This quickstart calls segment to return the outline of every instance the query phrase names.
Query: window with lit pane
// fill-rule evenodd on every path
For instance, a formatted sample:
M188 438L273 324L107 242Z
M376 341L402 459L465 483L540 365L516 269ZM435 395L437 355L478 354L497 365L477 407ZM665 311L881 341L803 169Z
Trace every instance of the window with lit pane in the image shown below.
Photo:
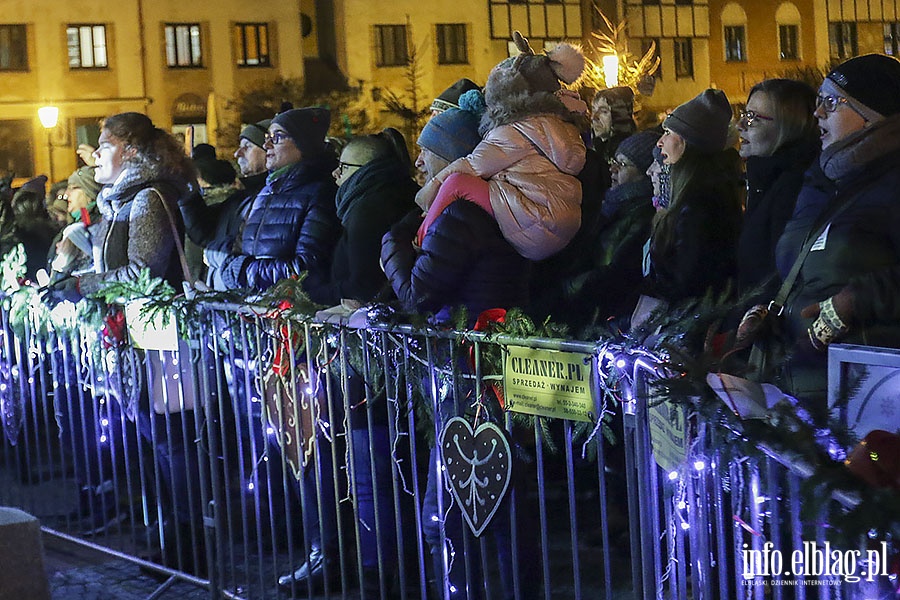
M167 66L171 68L188 67L202 67L201 27L198 23L174 23L165 25L165 41Z
M108 66L106 26L101 24L79 24L67 26L66 32L68 55L68 64L71 69L78 69L104 68Z
M269 48L268 27L267 23L236 23L235 28L235 54L237 65L243 67L260 67L271 66Z

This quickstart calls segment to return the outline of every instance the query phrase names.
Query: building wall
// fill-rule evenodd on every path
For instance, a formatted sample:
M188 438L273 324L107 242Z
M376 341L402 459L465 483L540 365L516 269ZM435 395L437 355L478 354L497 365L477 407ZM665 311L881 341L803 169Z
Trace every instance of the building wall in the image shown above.
M584 33L583 14L580 1L565 0L565 7L535 2L527 6L512 5L504 0L459 0L455 2L422 2L418 0L398 0L388 3L359 0L335 0L335 25L338 43L338 62L351 84L363 88L365 98L369 98L374 127L391 123L391 117L383 111L381 99L390 91L402 97L407 104L411 104L409 69L402 67L380 67L376 65L375 25L409 25L408 33L417 55L417 108L426 108L433 98L458 79L465 77L483 85L492 67L510 55L507 31L520 29L537 51L543 49L545 42L571 41L580 42ZM468 64L450 65L439 64L436 37L437 24L466 24ZM531 20L521 17L519 9L531 11Z
M303 77L303 63L299 0L258 0L252 4L236 0L217 0L213 11L208 3L167 0L140 0L121 3L91 4L65 2L61 0L23 0L4 3L0 24L27 24L28 72L0 71L0 128L3 120L29 120L33 134L21 151L31 155L34 173L49 173L52 151L53 179L64 179L76 167L76 123L91 122L121 111L146 112L158 126L169 130L177 120L191 121L192 117L177 114L183 108L210 109L208 117L221 123L235 116L226 114L226 100L242 90L279 77ZM71 24L102 24L106 26L108 67L99 69L69 69L65 26ZM166 66L164 23L200 23L202 66L195 68L170 68ZM268 23L271 67L237 67L233 45L233 29L236 22ZM60 108L60 124L48 135L37 118L37 108L48 103ZM210 122L209 137L215 141L215 122ZM207 116L197 114L192 119L204 123ZM0 175L7 165L0 164Z
M859 54L884 51L883 23L900 21L900 0L873 2L861 0L693 0L690 6L676 5L676 0L659 0L658 4L646 3L642 0L619 0L619 14L626 18L628 37L637 48L642 38L659 38L662 77L658 79L653 96L644 100L646 106L660 110L673 107L708 87L723 89L733 103L743 103L750 88L762 79L795 74L797 70L824 70L833 58L834 50L829 43L829 23L839 21L856 22ZM734 14L736 8L745 15L746 45L746 61L726 62L723 15L727 12ZM783 61L780 52L777 16L792 5L799 16L799 59ZM686 80L674 77L673 39L682 36L692 36L694 45L694 78Z

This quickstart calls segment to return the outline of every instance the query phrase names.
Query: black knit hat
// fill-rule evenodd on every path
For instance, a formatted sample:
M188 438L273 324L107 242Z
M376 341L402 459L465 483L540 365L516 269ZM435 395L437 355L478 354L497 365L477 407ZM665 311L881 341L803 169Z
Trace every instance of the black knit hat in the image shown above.
M431 104L430 110L440 112L454 108L459 108L459 99L461 95L470 90L479 90L480 88L477 84L467 78L463 78L455 82L438 96Z
M322 153L325 149L325 138L330 126L330 112L327 108L317 107L293 109L280 113L272 120L272 125L276 124L280 126L286 131L303 155L316 155Z
M696 97L676 107L663 123L663 127L679 135L690 145L702 152L713 152L723 150L727 141L728 131L733 112L726 96L721 90L713 89L707 89Z
M850 59L834 68L826 77L842 90L849 98L886 117L900 112L900 61L888 56L877 54L868 54Z
M236 174L234 167L229 161L220 159L205 159L194 162L201 178L207 183L211 185L227 185L235 182Z
M642 173L646 171L654 160L654 149L660 136L659 132L654 130L646 130L630 136L622 141L616 150L616 154L621 154L628 158Z

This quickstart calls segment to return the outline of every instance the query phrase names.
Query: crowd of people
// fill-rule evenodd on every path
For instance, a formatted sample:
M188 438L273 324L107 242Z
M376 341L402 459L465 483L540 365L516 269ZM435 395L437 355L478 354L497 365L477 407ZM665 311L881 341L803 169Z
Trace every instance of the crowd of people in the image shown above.
M484 309L521 307L534 317L569 324L574 338L609 320L626 330L646 298L658 309L711 294L744 304L731 324L731 344L748 349L744 372L775 383L813 408L824 405L828 344L838 341L897 347L900 333L900 173L900 61L881 55L859 56L832 68L817 91L801 81L773 78L754 85L746 99L731 99L711 88L671 110L656 128L636 130L633 93L627 86L598 91L589 104L564 87L579 80L585 62L578 48L565 44L538 54L517 34L518 55L495 66L482 89L465 79L441 94L417 140L418 155L413 164L402 135L392 128L342 141L327 139L332 114L322 106L290 109L242 129L235 157L239 173L212 148L196 148L193 158L143 114L123 113L104 120L98 147L45 204L43 180L31 183L0 202L0 254L17 241L25 245L30 279L46 268L52 299L89 294L106 282L133 279L142 268L180 288L183 281L200 281L211 290L265 290L283 278L306 274L303 284L311 299L322 304L390 302L444 324L459 306L466 307L470 325ZM360 490L360 513L374 523L373 503L390 490L378 489L368 468L390 472L386 419L371 425L351 415ZM306 562L280 578L279 585L297 590L322 581L335 556L334 517L303 505L304 525L316 535ZM173 439L166 452L173 490L197 467ZM441 572L441 535L426 518L426 537ZM757 350L777 345L787 350L783 361L764 366ZM438 475L430 472L424 511L437 512ZM378 569L374 538L364 544L363 570ZM448 572L452 589L465 590L464 574ZM184 526L190 502L184 503L172 526ZM384 534L385 556L395 555L396 541ZM149 412L138 430L150 432ZM388 521L377 525L384 533L394 529ZM346 393L361 394L360 386L349 385ZM736 119L731 105L744 104ZM305 474L301 485L317 484Z

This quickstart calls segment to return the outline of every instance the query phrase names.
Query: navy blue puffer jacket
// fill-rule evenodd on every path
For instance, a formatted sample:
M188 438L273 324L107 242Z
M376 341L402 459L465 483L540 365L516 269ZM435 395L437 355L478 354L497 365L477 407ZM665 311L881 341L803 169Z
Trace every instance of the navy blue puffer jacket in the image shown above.
M451 309L461 305L467 307L469 319L473 322L482 311L492 308L526 307L528 299L530 262L524 258L505 240L496 221L482 208L469 200L459 199L454 201L434 220L424 237L421 250L417 251L412 245L420 220L406 219L392 228L383 239L381 255L386 275L405 310L435 313L439 321L449 317Z
M341 230L335 212L334 198L336 187L330 173L336 165L334 157L324 156L308 157L284 171L272 174L252 203L236 247L236 253L225 260L221 270L223 283L230 288L249 288L264 290L280 280L307 271L312 275L329 270L332 251Z

